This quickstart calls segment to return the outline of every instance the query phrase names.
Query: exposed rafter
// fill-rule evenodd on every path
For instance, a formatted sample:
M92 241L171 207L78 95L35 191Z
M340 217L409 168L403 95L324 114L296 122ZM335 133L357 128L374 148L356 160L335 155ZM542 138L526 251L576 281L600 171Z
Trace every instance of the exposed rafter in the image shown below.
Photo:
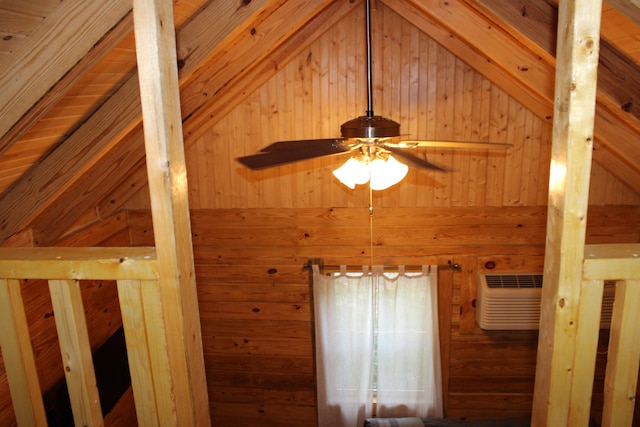
M0 93L0 136L4 136L41 98L81 61L94 46L131 11L131 1L121 0L106 2L85 2L81 0L63 1L30 38L30 43L23 44L20 51L16 53L15 61L6 61L0 68L0 85L3 89ZM0 147L0 155L9 144L3 138Z
M284 64L314 37L328 28L358 3L324 0L297 2L290 0L252 0L237 8L229 2L213 2L180 30L177 37L186 144L198 139L213 119L220 119ZM110 212L140 187L138 175L129 168L140 168L142 159L141 140L136 134L141 124L135 75L127 82L71 135L38 164L26 172L0 199L0 241L28 227L33 227L35 242L49 243L83 217L90 206L101 205L103 211ZM550 121L553 114L552 76L556 65L553 53L555 20L553 4L544 0L528 0L526 17L512 3L495 11L496 0L454 0L444 3L433 0L380 0L388 7L413 24L540 117ZM632 159L640 158L640 150L637 143L640 126L637 118L638 68L603 43L603 56L607 68L600 78L610 82L611 91L603 89L599 95L594 159L632 189L640 193L640 166ZM56 88L31 109L0 142L0 148L8 146L59 97L64 86L72 84L71 76L82 74L90 65L78 63ZM637 2L633 0L615 0L610 3L631 19L637 19ZM129 21L125 19L96 47L109 46L128 31ZM627 82L623 92L614 82L621 75ZM120 198L112 203L104 198L116 191ZM53 230L51 218L64 218ZM527 32L527 24L535 31L535 36ZM99 58L100 52L91 51L91 55ZM225 23L212 27L212 21Z

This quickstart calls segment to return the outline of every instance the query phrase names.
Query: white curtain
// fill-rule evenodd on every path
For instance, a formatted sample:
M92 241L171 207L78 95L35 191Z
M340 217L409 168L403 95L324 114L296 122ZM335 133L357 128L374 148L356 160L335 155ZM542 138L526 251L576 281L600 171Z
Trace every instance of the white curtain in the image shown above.
M319 273L318 266L314 265L314 277L313 281L316 328L316 355L318 375L318 406L320 427L361 426L365 418L371 413L373 394L373 288L366 274L361 277L352 277L345 274L334 277L325 276Z
M383 273L381 268L375 267L371 273L365 269L361 275L348 275L342 266L340 275L327 276L320 273L318 266L314 266L313 284L316 327L316 351L318 375L318 406L320 427L359 427L372 413L374 372L377 372L377 417L406 416L442 418L442 400L437 313L436 267L424 267L422 274L407 275L401 270L395 274Z

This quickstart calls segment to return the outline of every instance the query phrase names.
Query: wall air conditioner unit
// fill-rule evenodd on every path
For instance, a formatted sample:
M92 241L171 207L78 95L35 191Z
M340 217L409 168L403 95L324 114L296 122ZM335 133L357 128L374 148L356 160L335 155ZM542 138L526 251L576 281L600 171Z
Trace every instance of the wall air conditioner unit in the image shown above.
M543 274L480 274L477 290L476 305L476 319L481 328L487 330L533 330L539 328L541 293L543 278ZM612 313L615 288L615 282L605 282L600 329L609 329Z

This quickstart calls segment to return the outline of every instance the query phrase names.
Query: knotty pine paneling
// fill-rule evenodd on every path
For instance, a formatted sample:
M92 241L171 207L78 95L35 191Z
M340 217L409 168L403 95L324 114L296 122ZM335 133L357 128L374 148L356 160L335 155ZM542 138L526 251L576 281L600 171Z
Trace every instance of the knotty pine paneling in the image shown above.
M552 126L547 119L538 117L462 61L401 17L379 3L373 17L373 83L375 112L400 122L403 138L506 142L513 146L505 150L416 149L416 153L449 169L449 173L411 169L401 184L373 194L373 205L383 207L402 207L545 206L547 198ZM249 171L233 160L237 157L253 153L272 142L280 140L338 137L341 123L365 113L366 99L363 11L358 7L286 64L277 64L279 72L256 91L247 95L227 116L212 124L210 129L186 150L191 207L195 209L226 208L367 207L369 200L368 188L361 186L352 191L341 185L331 174L348 156L310 160L261 171ZM592 204L639 204L640 198L595 163L592 171ZM130 209L149 207L145 189L127 205Z
M529 415L531 409L537 346L537 331L486 332L476 327L474 306L476 277L488 261L495 262L494 272L541 272L543 264L546 207L456 208L380 208L375 210L371 223L367 208L227 209L199 209L191 211L196 277L202 324L204 353L212 416L215 423L222 426L251 425L316 425L312 307L308 272L304 267L309 258L322 258L326 264L383 264L387 265L435 263L453 280L441 280L440 285L452 284L440 290L442 312L449 315L441 321L450 324L450 331L442 336L447 415L454 418L481 418ZM636 220L640 208L625 206L594 206L589 212L587 241L636 242L640 241L640 227ZM135 245L150 245L153 241L150 212L128 211L131 242ZM601 347L597 380L601 385L606 348ZM595 394L595 414L601 406L601 394ZM448 261L460 265L460 271L447 270Z
M63 366L58 342L53 309L46 280L23 280L21 286L27 320L41 388L44 394L58 386L64 378ZM121 317L115 281L81 281L81 288L91 346L94 350L101 345L122 326ZM115 216L75 234L58 243L58 246L129 246L129 237L124 214L120 213ZM12 426L16 423L6 376L4 364L0 356L0 426ZM135 425L135 413L125 409L132 406L124 403L117 419L127 419L127 425ZM45 404L53 403L47 398Z
M118 90L124 81L136 71L135 44L132 25L129 33L109 51L104 53L104 58L84 74L73 87L55 87L52 91L66 91L62 98L49 108L45 115L39 120L3 154L0 164L0 168L3 172L0 176L0 192L7 190L25 172L71 133L110 96ZM0 44L0 51L3 55L3 63L9 64L23 48L28 49L32 33L39 25L50 22L45 18L62 2L51 0L36 0L28 2L12 0L0 2L0 12L4 18L0 23L3 38ZM209 3L203 0L174 1L174 21L177 29L181 28Z

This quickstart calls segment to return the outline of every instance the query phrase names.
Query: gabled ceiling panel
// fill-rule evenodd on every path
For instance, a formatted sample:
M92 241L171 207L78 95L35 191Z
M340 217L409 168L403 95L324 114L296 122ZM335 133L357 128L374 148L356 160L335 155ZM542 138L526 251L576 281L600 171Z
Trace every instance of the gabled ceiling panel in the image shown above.
M130 42L123 41L132 33L128 15L108 23L108 13L89 8L113 7L82 1L69 13L62 13L74 1L35 0L31 2L4 0L0 4L1 55L10 59L2 62L0 74L20 96L2 98L2 123L12 129L0 137L0 193L0 241L29 224L61 198L87 208L98 203L118 185L128 187L127 177L139 174L115 167L124 164L118 155L103 156L119 143L111 138L127 141L129 131L136 128L136 122L123 117L127 105L138 97L134 82L129 82L129 89L104 104L114 106L110 113L98 108L109 94L116 94L133 68ZM223 116L257 87L254 79L270 75L300 51L306 31L311 33L338 21L342 15L325 11L357 7L362 2L273 0L233 1L177 0L175 4L179 55L187 144L207 131L210 119ZM533 34L523 31L517 22L490 9L495 0L451 0L445 3L434 0L377 0L373 2L395 11L544 120L551 121L553 59L546 44L553 39L553 28L534 22L544 16L535 14L549 6L548 0L522 0L500 4L502 9L515 4L520 20L532 23ZM609 171L640 192L640 154L636 152L640 130L635 113L638 108L636 81L639 12L634 0L610 0L604 8L602 35L619 55L621 75L629 100L601 94L597 126L599 143L594 156ZM56 78L50 83L29 77L18 85L11 83L11 75L35 76L47 59L39 55L36 63L26 60L44 47L58 43L84 58L69 72ZM53 37L81 24L75 33L97 35L100 42L88 51L76 46L78 40ZM109 188L93 187L91 192L80 192L84 182L93 182L86 173L93 170L112 171L108 176ZM247 40L255 40L263 54L249 58L255 48ZM37 85L41 95L29 95L32 83ZM96 165L102 159L112 159L110 164ZM82 116L88 111L95 111L93 118ZM42 97L42 88L50 87L54 86ZM282 31L282 36L274 37L275 31Z

